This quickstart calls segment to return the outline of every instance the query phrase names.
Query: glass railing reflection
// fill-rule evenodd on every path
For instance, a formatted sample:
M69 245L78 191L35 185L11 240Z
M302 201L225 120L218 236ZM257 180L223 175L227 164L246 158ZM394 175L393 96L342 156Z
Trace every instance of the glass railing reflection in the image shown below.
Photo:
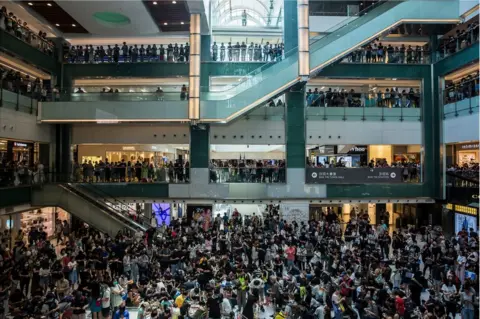
M188 99L188 93L186 90L174 92L156 91L158 92L101 92L89 93L77 90L72 93L52 93L52 102L84 102L107 101L148 101L179 101Z
M11 91L6 89L0 88L0 107L3 107L26 113L35 114L36 116L38 109L38 100L42 99L41 93L23 92L23 94L19 91Z
M478 73L473 77L468 76L468 77L461 80L459 82L448 85L440 94L440 101L442 101L444 106L444 119L477 113L479 112L479 82Z
M210 182L213 183L285 183L286 178L285 169L284 167L275 167L253 168L227 167L222 168L217 167L213 168L210 168Z

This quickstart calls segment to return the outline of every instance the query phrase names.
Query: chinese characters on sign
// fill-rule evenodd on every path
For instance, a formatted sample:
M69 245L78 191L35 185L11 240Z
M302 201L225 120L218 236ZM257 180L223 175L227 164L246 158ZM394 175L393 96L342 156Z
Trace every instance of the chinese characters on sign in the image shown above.
M367 168L306 168L306 184L327 184L356 183L360 184L365 183L402 183L402 168L373 168L375 169Z

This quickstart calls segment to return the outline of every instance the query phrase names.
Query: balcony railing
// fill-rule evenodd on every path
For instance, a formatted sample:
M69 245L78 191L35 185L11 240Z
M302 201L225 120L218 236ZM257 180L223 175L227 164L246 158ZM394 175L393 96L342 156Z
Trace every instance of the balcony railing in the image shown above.
M40 99L40 94L32 93L25 93L23 94L19 91L16 92L0 88L0 106L22 112L36 115L38 110L38 99Z
M285 183L286 177L286 172L284 167L275 167L253 168L227 167L223 168L215 167L210 169L210 182L215 183Z

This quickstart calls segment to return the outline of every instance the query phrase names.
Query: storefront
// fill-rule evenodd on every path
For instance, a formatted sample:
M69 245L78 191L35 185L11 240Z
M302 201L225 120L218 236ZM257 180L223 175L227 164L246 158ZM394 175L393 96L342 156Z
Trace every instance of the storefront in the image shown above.
M367 164L367 145L324 145L309 149L309 160L316 166L325 166L330 165L342 167L360 167Z
M473 231L478 233L478 221L479 207L461 205L449 203L450 204L445 205L445 210L448 215L448 220L452 221L453 218L454 232L456 234L465 229L468 233L472 228Z
M153 144L137 145L119 145L115 144L95 145L83 145L78 145L76 158L82 163L86 161L98 162L101 160L106 162L107 158L109 162L118 162L122 161L135 163L138 161L152 163L158 166L165 163L179 160L184 163L189 160L189 145L183 144L151 145Z
M39 143L15 140L0 140L0 161L15 162L21 162L25 161L28 165L32 165L39 161Z
M14 214L0 216L0 230L3 234L5 230L8 230L11 238L10 244L12 245L20 229L25 234L24 239L26 244L28 241L28 234L32 228L42 228L46 233L48 238L54 238L56 228L59 222L63 223L64 220L70 223L71 217L69 213L62 209L57 207L45 207L40 209L26 211Z
M480 162L479 161L479 143L478 142L474 142L470 143L454 144L455 150L455 158L456 164L460 166L469 165Z

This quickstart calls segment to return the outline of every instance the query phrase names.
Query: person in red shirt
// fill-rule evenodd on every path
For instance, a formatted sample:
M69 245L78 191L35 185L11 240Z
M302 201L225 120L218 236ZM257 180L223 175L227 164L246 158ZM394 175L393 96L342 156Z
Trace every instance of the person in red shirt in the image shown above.
M400 317L403 317L405 313L405 303L399 292L398 291L394 293L395 303L396 312L398 313Z

